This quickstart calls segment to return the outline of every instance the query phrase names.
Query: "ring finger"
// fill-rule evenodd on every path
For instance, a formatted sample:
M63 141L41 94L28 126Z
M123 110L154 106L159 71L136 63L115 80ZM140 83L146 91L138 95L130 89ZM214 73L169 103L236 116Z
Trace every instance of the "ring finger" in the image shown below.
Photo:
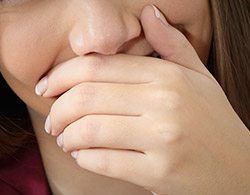
M155 146L157 142L157 137L153 131L151 121L144 117L126 116L94 115L88 115L67 126L57 139L58 146L63 147L65 152L82 149L86 149L94 147L109 148L117 149L134 150L144 152Z

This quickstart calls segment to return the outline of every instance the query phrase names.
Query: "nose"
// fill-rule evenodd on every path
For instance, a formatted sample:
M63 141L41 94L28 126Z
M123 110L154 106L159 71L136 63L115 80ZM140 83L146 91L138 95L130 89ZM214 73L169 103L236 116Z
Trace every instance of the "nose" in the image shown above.
M134 15L130 14L116 4L112 1L100 1L94 0L92 1L85 1L86 3L82 7L80 13L75 13L79 15L78 16L74 23L69 35L69 40L71 47L75 54L80 55L85 55L91 53L97 53L105 55L109 55L114 54L120 52L125 49L129 42L136 38L140 36L141 32L141 26L138 19Z

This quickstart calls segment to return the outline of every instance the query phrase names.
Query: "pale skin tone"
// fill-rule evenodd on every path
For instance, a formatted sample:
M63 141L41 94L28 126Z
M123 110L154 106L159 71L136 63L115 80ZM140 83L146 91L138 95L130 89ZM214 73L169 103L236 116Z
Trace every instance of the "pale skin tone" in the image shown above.
M103 194L103 190L108 194L152 194L151 191L162 194L249 194L249 162L250 140L249 131L232 108L220 86L206 68L206 64L211 38L211 25L208 2L204 0L195 0L191 3L187 0L152 1L82 0L39 1L35 0L10 7L1 7L0 24L0 64L1 72L8 83L21 99L27 104L39 144L48 180L54 194ZM144 57L155 50L162 58ZM155 4L162 12L157 12L153 7L147 4ZM49 134L42 130L47 116L46 130ZM156 15L162 17L161 21Z

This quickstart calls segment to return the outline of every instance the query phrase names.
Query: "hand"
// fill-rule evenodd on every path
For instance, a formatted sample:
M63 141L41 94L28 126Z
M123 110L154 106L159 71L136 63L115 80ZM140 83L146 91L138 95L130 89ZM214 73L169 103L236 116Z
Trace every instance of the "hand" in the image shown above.
M140 56L126 55L122 54L110 56L91 55L83 57L78 57L57 66L42 80L43 88L40 84L37 90L38 94L42 94L42 88L44 97L59 97L52 106L46 122L46 130L53 135L58 136L57 141L65 152L71 152L79 166L99 174L119 179L133 183L160 194L249 194L250 168L249 163L250 139L249 132L232 108L220 86L202 63L194 49L182 33L168 23L158 11L163 20L154 17L154 9L150 6L146 6L142 12L141 19L146 38L155 50L160 54L162 59Z

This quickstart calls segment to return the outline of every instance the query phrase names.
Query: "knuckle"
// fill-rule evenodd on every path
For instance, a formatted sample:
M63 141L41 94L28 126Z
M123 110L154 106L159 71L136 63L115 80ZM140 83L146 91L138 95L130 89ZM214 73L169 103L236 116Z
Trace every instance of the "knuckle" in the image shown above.
M86 145L87 146L95 145L96 141L97 143L98 133L100 129L100 125L97 121L97 120L92 119L90 116L86 116L83 123L81 127L82 131L81 139Z
M97 172L102 173L106 175L110 175L111 166L108 153L107 152L103 152L100 156L100 157L97 164L95 168Z
M182 84L186 82L186 76L184 68L176 65L174 65L170 67L170 71L171 77L173 81L174 84Z
M175 160L166 160L160 164L158 162L158 167L156 168L152 177L153 177L155 182L153 186L157 186L168 185L171 179L177 175L178 175L178 171L179 167L177 162L172 162Z
M165 178L170 178L177 175L183 167L184 162L185 164L186 158L188 153L186 151L188 146L185 143L184 133L175 132L171 132L163 131L165 132L160 132L161 136L163 134L161 142L161 144L163 144L164 151L165 151L167 155L163 159L161 164L159 164L159 169L156 173L156 178L160 180L160 181Z
M183 104L183 99L180 93L176 91L172 91L168 89L170 87L163 85L165 84L161 84L155 91L154 95L153 93L153 97L154 101L157 101L154 103L160 104L158 105L162 108L166 108L167 110L171 110L180 108Z
M92 132L91 125L89 122L85 122L82 128L81 139L83 144L84 142L84 145L88 147L89 146L93 145L95 140L95 135L93 130Z
M100 160L98 162L96 167L96 171L105 175L112 177L123 179L128 178L127 176L132 174L130 170L130 174L128 168L126 168L130 165L124 164L124 159L120 158L113 153L111 152L102 152L100 156Z
M105 60L106 58L101 56L95 57L97 56L93 57L95 56L90 56L85 60L87 60L86 65L84 68L85 74L87 75L85 75L87 79L91 80L97 77L98 74L100 73L105 62Z
M76 93L76 97L78 97L77 101L78 105L82 108L82 107L85 108L88 106L93 106L94 94L95 96L96 91L93 85L94 84L87 83L83 83L81 84L75 88L76 92L74 93Z
M159 130L158 132L161 138L163 145L166 145L164 146L169 147L170 145L174 145L179 144L179 143L183 138L184 136L182 132L178 126L179 125L168 125L170 124L166 125L169 127L164 127Z

